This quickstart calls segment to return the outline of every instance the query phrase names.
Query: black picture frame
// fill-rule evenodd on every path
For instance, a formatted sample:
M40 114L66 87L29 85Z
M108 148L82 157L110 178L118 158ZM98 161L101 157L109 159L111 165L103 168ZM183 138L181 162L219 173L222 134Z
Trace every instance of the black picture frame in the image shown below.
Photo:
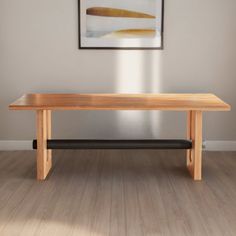
M81 1L83 0L78 0L78 29L79 35L78 43L79 49L84 50L164 50L164 0L162 0L162 10L161 35L161 46L159 47L86 47L81 45Z

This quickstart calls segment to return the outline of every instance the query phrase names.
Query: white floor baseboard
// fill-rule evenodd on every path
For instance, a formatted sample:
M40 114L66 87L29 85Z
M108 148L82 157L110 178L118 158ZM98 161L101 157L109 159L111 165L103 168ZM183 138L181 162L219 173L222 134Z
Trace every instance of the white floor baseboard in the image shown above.
M0 140L0 150L4 151L8 151L23 150L32 150L32 141L28 140Z
M236 151L236 141L215 141L209 140L204 142L204 150L211 151Z
M20 150L32 150L32 141L30 140L0 140L0 149L1 151ZM209 141L204 141L203 146L204 146L204 150L209 151L236 151L236 141L217 141L207 140Z

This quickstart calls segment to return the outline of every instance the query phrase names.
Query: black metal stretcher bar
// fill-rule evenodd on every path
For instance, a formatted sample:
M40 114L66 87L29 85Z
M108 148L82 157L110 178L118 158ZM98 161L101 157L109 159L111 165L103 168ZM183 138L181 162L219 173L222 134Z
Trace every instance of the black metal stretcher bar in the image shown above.
M156 139L148 140L150 139L138 140L98 140L84 139L74 140L54 139L50 139L52 140L47 140L47 149L191 149L192 147L192 142L191 140L179 139L162 139L154 140ZM33 140L33 149L37 149L37 140Z

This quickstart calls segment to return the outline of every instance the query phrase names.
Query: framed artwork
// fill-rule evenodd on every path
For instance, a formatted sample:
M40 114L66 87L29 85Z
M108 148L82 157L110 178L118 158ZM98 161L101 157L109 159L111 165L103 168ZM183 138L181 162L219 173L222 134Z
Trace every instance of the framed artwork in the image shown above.
M82 49L163 49L163 22L164 0L79 0L79 48Z

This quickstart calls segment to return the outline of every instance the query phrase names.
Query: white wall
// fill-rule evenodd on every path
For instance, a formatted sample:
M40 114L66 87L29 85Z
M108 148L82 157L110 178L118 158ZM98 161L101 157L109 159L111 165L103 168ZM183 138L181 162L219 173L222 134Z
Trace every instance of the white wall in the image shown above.
M30 112L22 112L8 111L7 105L24 93L35 92L56 92L101 93L130 92L134 93L147 92L213 92L232 105L232 112L216 112L204 115L204 139L211 140L236 140L236 114L235 110L236 102L235 86L236 82L236 13L236 0L200 0L196 1L182 0L165 0L165 16L164 51L158 51L78 50L78 19L77 0L0 0L0 140L26 140L33 139L35 135L34 122L34 114ZM54 116L54 138L124 138L185 137L185 113L135 112L56 112Z

